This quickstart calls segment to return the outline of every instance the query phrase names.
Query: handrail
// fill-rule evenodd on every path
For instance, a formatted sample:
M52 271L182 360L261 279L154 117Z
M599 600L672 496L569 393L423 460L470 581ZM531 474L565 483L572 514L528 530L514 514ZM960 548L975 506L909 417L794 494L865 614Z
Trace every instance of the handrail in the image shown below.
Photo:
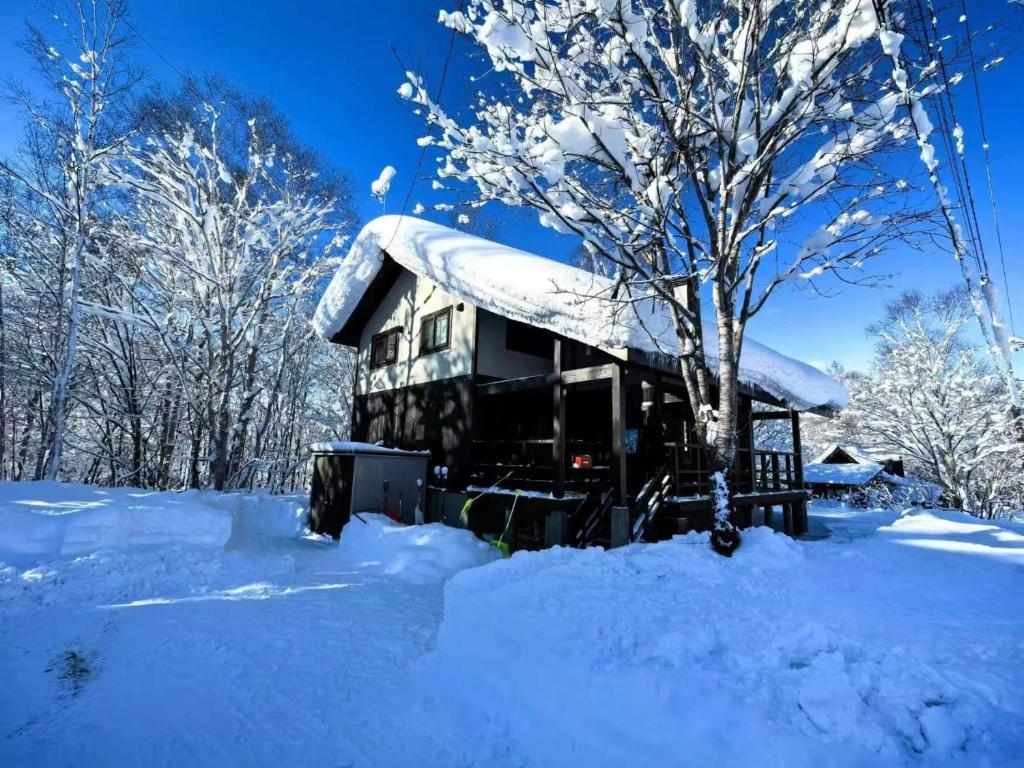
M672 476L668 469L667 461L659 469L645 484L637 495L634 508L639 511L632 527L631 541L636 542L643 538L657 513L668 491L672 485Z

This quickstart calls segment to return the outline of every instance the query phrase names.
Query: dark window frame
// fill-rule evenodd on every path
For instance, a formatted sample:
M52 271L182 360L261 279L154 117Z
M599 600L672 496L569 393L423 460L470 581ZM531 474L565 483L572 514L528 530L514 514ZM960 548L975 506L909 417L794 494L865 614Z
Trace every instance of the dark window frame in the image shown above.
M419 356L422 357L446 350L451 346L452 328L452 306L449 306L423 317L420 322ZM442 344L434 345L434 337L436 320L442 316L446 317L446 330L445 339Z
M397 363L399 342L403 329L401 326L396 326L374 335L371 340L370 351L370 364L369 366L371 370L382 368ZM382 344L384 351L383 361L377 361L376 351ZM394 349L388 354L389 339L394 336Z
M505 350L543 359L552 359L554 348L554 335L543 329L518 321L507 319L505 333Z

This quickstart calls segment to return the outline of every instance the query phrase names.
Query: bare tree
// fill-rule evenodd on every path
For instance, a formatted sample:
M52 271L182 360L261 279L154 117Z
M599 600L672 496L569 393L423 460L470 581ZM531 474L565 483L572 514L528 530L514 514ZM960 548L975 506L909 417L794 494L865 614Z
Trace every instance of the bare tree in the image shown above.
M931 297L909 291L888 305L884 318L868 330L879 342L871 376L854 396L848 416L856 422L866 445L905 456L913 469L941 486L954 506L979 514L989 514L1007 487L1020 477L1024 455L1013 434L1019 417L1007 406L1001 378L991 361L965 339L964 329L974 318L969 296L963 288Z
M442 22L485 52L492 69L490 87L463 119L435 102L421 77L412 72L398 92L422 111L442 154L440 176L469 191L472 205L493 201L534 209L544 225L579 238L589 253L618 277L612 291L587 298L607 303L609 312L640 314L638 304L662 301L672 314L677 344L663 350L677 356L699 432L709 454L717 512L713 544L728 554L740 541L730 521L727 479L737 450L737 372L747 324L781 288L830 276L862 282L864 264L894 238L908 238L927 214L909 208L908 181L891 172L883 159L914 138L903 94L882 65L893 44L873 4L864 0L818 0L814 2L569 2L470 0L463 11L440 14Z
M84 263L87 256L101 258L94 235L97 228L97 198L101 191L96 175L98 163L122 144L123 136L112 128L117 104L138 80L126 65L127 28L122 0L76 0L52 5L56 31L52 37L32 26L25 47L51 89L62 98L58 106L50 110L23 98L37 130L38 151L29 155L30 163L19 167L0 161L0 170L40 199L33 211L38 232L44 230L59 243L59 264L56 279L60 280L58 322L60 341L50 403L50 445L45 477L55 479L60 468L65 438L65 420L78 339Z
M290 166L290 157L278 157L275 147L262 147L254 128L245 173L232 173L220 152L216 109L208 106L208 118L200 135L190 127L132 148L104 165L105 177L130 194L131 206L115 219L115 239L129 243L142 254L151 300L139 304L140 312L161 336L182 387L191 381L199 385L201 413L194 413L210 444L211 481L216 489L225 489L241 469L253 426L256 399L262 392L259 382L268 346L275 350L271 394L277 399L286 369L295 350L287 345L302 327L302 301L331 264L333 202L309 195L306 172Z

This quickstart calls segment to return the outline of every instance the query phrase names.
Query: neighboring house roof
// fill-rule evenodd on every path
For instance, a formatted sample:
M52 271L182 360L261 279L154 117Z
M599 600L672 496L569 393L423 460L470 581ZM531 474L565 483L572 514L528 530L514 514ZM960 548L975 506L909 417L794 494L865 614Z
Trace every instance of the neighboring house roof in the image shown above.
M809 484L847 486L863 486L880 475L884 475L881 479L885 480L891 476L883 472L883 466L875 463L838 463L834 464L812 463L803 466L804 482Z
M815 457L812 463L827 463L837 451L844 453L857 464L876 464L892 459L899 459L895 456L883 455L862 446L848 445L842 445L835 443L830 445Z
M615 297L616 285L614 280L556 261L409 216L382 216L370 222L360 232L323 296L312 320L315 328L325 339L338 340L353 315L389 257L403 268L438 285L461 300L513 320L517 320L608 351L637 350L645 353L678 356L678 342L670 315L664 304L651 297L638 297L627 303ZM822 409L839 410L848 402L844 386L823 372L745 337L739 372L740 382L760 389L798 410ZM717 335L713 328L705 340L707 362L713 373L717 368Z
M893 492L900 488L901 500L907 503L936 503L942 495L941 487L933 483L914 477L902 477L885 472L883 465L869 462L863 463L813 463L804 465L803 470L805 484L838 487L862 487L873 481L878 481L893 487Z

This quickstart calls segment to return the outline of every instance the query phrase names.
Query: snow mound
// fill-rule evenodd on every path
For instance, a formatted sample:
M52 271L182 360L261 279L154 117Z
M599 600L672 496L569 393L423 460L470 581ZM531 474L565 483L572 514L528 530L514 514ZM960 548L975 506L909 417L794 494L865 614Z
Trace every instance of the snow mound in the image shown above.
M610 351L632 349L653 354L677 355L678 343L669 311L658 301L641 298L629 304L629 312L622 312L622 301L614 301L616 286L612 280L563 263L412 217L381 216L368 223L361 231L321 299L312 322L321 337L329 340L346 324L384 262L385 252L401 266L436 284L459 299L513 320L536 325L573 339ZM739 374L741 382L761 389L801 410L822 406L833 409L845 407L848 394L839 382L809 365L785 356L748 337L744 342ZM705 344L712 373L717 369L717 330L707 323Z
M215 495L211 491L207 496L208 501L228 509L232 516L232 526L231 543L239 543L247 540L292 538L303 533L307 527L309 512L307 494L285 495L273 495L265 493L231 493Z
M919 760L969 762L980 753L1011 753L1022 732L1022 717L1001 671L995 679L1005 688L969 680L980 669L975 662L961 659L960 641L943 648L942 633L932 633L923 648L893 642L892 633L909 643L922 631L916 595L907 600L883 593L865 572L877 568L890 580L904 552L871 540L874 554L838 557L833 545L819 544L816 552L829 553L827 564L810 558L810 547L761 527L745 534L743 545L730 561L710 552L706 535L691 535L660 544L633 546L613 551L560 549L524 554L454 576L445 587L445 612L434 652L426 659L425 672L433 684L459 701L457 716L465 718L472 751L501 763L502 755L533 755L538 765L891 765ZM820 598L823 583L849 596L839 604ZM958 568L948 578L963 579Z
M1003 520L983 520L960 511L915 509L908 511L890 525L879 529L877 534L899 545L993 558L1024 567L1024 525Z
M362 513L359 518L354 517L343 529L338 546L338 554L342 561L354 566L373 566L388 574L411 582L424 582L444 579L462 570L485 564L499 558L500 554L495 548L478 539L471 532L437 523L413 526L399 524L382 515Z
M207 491L161 492L130 488L104 488L79 484L41 481L0 483L0 561L24 563L62 556L77 557L102 550L162 546L201 548L222 548L230 541L237 542L245 538L294 536L303 528L306 512L305 498L299 497L222 493Z

